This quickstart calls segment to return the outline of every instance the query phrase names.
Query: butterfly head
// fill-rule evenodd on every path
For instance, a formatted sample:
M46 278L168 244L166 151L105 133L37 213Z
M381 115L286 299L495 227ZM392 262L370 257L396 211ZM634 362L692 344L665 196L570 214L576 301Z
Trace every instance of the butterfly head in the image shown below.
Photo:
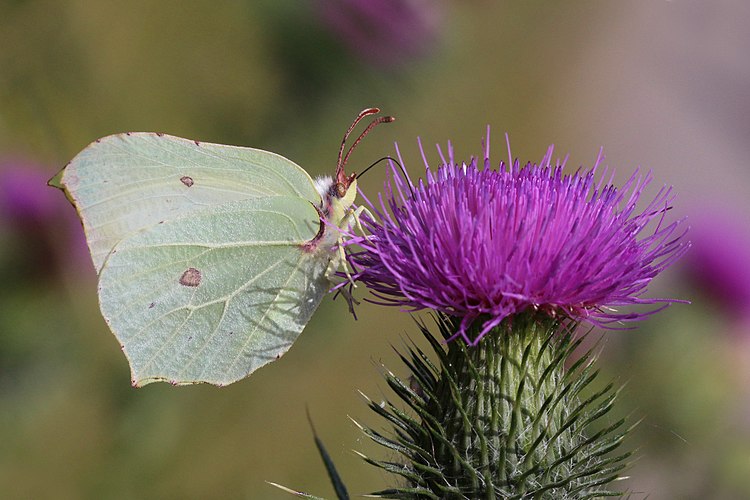
M358 214L353 212L352 206L356 198L357 190L357 173L346 174L345 167L350 155L362 139L375 127L381 123L393 122L395 118L388 116L378 117L372 120L346 151L346 143L354 128L367 116L379 113L379 108L368 108L359 113L344 135L339 152L335 175L333 178L327 176L317 178L314 183L321 197L322 202L320 207L321 215L340 228L348 228ZM321 239L325 233L330 233L321 228L321 233L316 237L316 241Z
M336 199L347 209L353 204L356 197L357 185L357 181L356 174L353 173L347 176L344 176L342 180L337 180L332 184L331 189L332 197Z

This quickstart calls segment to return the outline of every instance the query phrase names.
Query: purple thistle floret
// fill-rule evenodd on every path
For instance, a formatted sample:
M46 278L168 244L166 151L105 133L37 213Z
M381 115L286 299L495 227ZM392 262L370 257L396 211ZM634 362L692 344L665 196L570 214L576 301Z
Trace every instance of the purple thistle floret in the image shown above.
M401 306L407 310L433 309L462 319L457 334L473 345L505 319L528 310L538 310L610 328L640 319L679 300L642 297L650 281L683 254L689 246L678 231L681 221L665 224L664 217L674 197L670 186L661 188L651 202L639 212L635 206L652 177L636 170L622 188L612 185L613 173L596 175L603 157L600 152L593 169L563 175L564 162L552 162L553 146L548 149L540 164L513 162L509 169L502 161L497 171L490 168L488 127L483 166L480 170L477 158L457 165L449 142L447 161L438 145L442 164L433 173L419 144L426 167L426 180L415 185L391 164L392 173L377 204L367 202L379 221L363 216L363 223L371 235L348 240L348 260L355 271L353 279L368 286L378 303ZM634 304L661 305L647 312L619 312L615 307ZM477 319L483 323L473 339L469 334L469 328Z

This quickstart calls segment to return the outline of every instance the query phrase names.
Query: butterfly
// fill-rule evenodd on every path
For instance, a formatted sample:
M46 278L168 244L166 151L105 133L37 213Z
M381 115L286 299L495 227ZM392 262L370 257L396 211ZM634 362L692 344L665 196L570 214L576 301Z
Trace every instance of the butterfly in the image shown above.
M299 166L281 155L262 150L194 141L158 133L125 133L100 138L83 150L49 182L63 191L79 213L98 278L98 293L101 312L129 361L133 387L161 380L176 385L206 382L220 387L241 379L282 355L291 347L332 285L331 278L345 261L340 239L358 219L361 209L354 209L358 176L344 172L349 155L366 134L379 124L394 121L392 116L375 117L344 154L346 142L354 129L365 117L379 113L376 107L361 111L343 136L334 177L313 178Z

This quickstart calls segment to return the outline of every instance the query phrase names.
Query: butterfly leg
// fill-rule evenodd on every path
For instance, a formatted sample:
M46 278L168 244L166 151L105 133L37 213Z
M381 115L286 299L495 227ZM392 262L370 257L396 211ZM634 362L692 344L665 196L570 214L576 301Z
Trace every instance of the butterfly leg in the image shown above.
M365 206L361 206L356 209L349 208L346 213L339 223L338 227L341 232L349 230L354 224L357 229L369 243L369 236L365 231L360 221L360 215L363 213L367 214L370 218L374 219L373 215ZM343 240L343 236L339 236L338 247L338 254L336 258L332 260L326 273L327 276L332 276L339 268L343 268L349 282L355 289L357 286L352 277L352 271L348 265L345 252L344 246L341 244Z
M341 267L344 271L350 284L355 287L357 286L352 277L352 272L347 263L346 255L343 243L344 239L342 232L349 218L350 214L347 214L342 220L338 227L339 233L336 246L338 247L337 252L329 262L325 272L326 278L332 278Z
M352 209L350 208L346 218L349 228L353 223L357 230L362 234L366 241L371 242L369 234L368 235L361 223L360 218L362 213L365 213L370 219L375 220L375 218L371 211L364 206L360 206L356 209Z
M353 295L352 290L352 286L350 285L348 286L344 286L337 290L344 298L347 303L350 313L357 319L355 307L356 306L360 305L360 301L356 300Z
M344 248L341 244L342 239L340 238L338 248L338 255L336 259L336 268L342 267L346 275L348 280L352 286L356 288L357 286L353 279L351 274L351 270L347 263L346 256Z

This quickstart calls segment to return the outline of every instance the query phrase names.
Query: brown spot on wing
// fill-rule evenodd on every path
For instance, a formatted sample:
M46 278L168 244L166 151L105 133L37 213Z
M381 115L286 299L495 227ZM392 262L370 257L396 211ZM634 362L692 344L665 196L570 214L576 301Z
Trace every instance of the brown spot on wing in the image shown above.
M200 285L202 278L201 271L195 268L190 267L186 270L179 279L179 283L184 286L192 287L196 287Z
M183 184L189 188L190 187L194 184L194 180L190 177L188 176L184 176L180 178L180 180Z

